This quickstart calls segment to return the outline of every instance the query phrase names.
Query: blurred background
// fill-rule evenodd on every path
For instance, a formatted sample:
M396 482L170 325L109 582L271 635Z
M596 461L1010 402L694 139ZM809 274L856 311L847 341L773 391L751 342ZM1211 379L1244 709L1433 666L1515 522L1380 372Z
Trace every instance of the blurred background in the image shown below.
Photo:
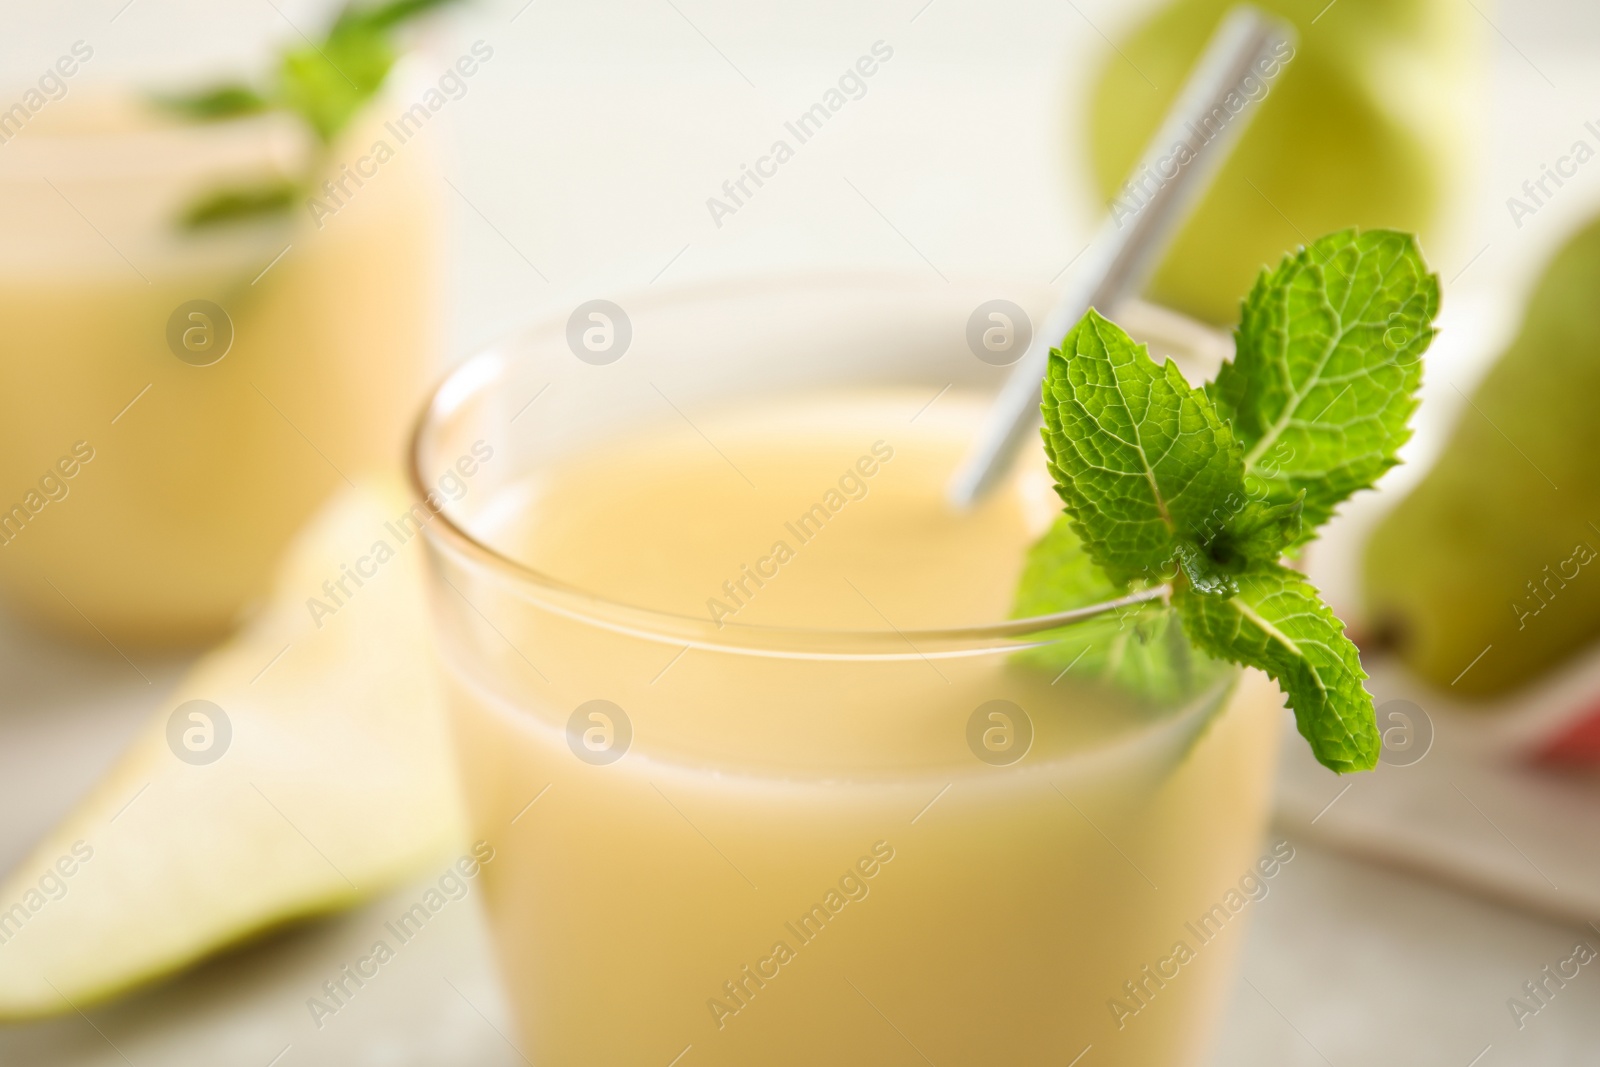
M23 119L0 112L0 269L5 270L0 505L28 508L5 582L13 609L0 623L0 870L21 862L173 704L201 646L258 599L283 542L342 478L396 455L414 404L445 369L533 319L563 320L582 302L758 274L894 271L984 285L1033 309L1087 250L1107 201L1222 5L930 1L772 6L689 0L564 4L543 0L464 0L418 19L378 101L320 139L274 117L232 146L179 131L157 153L178 174L119 172L100 155L140 131L114 114L129 87L171 95L264 77L285 49L317 48L341 8L318 0L102 0L13 7L0 16L0 103L25 102ZM1303 853L1260 906L1214 1062L1232 1064L1561 1064L1591 1062L1600 1037L1600 977L1585 972L1520 1026L1507 1001L1581 939L1600 945L1600 860L1595 599L1579 589L1556 600L1537 652L1517 652L1542 566L1574 558L1573 539L1599 545L1600 506L1588 406L1599 384L1600 262L1581 245L1556 258L1600 211L1600 9L1573 0L1368 2L1276 3L1300 24L1307 87L1270 105L1236 161L1253 194L1229 176L1148 295L1223 328L1254 263L1345 222L1416 227L1445 291L1441 335L1428 359L1423 418L1404 467L1346 511L1308 566L1371 656L1381 726L1418 732L1420 752L1356 781L1313 773L1300 744L1287 748L1277 826ZM0 1062L24 1064L510 1064L521 1062L473 903L451 910L332 1027L311 1026L303 995L415 887L403 881L391 897L233 952L133 997L43 1021L0 1025ZM229 303L218 277L239 288L293 358L196 416L180 382L107 367L120 322L150 317L155 338L184 294ZM375 179L280 220L258 175L310 173L313 161L350 161L429 91L440 97ZM878 41L893 53L850 101L755 193L734 201L725 188ZM76 505L47 486L121 471L147 509L129 526L86 507L43 548L44 520ZM250 237L202 235L184 252L149 234L149 216L243 190L216 210L251 215ZM1474 393L1502 353L1563 352L1525 402ZM1503 580L1483 561L1515 531L1555 531ZM164 521L193 538L116 591L95 570L123 577L148 544L171 542ZM198 478L219 517L197 526L173 500ZM1467 464L1394 513L1440 458L1459 446ZM1463 485L1496 521L1481 529L1452 516ZM57 157L39 135L57 123L93 134ZM1246 250L1243 266L1207 259L1214 233ZM1464 573L1482 577L1492 609L1453 593ZM76 358L41 359L42 338L72 336ZM1544 339L1522 320L1541 291L1540 321L1561 327ZM249 509L265 491L281 504L270 521ZM1503 494L1494 480L1501 458L1520 472ZM249 529L238 557L211 549ZM154 598L152 620L122 609ZM242 421L260 438L227 443ZM124 320L97 310L127 300Z

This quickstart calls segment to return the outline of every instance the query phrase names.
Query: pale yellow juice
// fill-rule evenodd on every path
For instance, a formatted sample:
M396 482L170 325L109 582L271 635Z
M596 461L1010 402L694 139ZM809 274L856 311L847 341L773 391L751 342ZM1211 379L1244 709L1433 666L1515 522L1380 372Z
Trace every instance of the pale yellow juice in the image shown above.
M437 591L458 754L477 832L497 850L484 875L496 950L521 1026L519 1048L539 1065L1064 1065L1092 1046L1082 1063L1157 1066L1197 1062L1229 984L1245 915L1227 908L1192 930L1260 861L1281 697L1257 675L1232 676L1186 708L1145 708L1102 686L1020 663L1014 652L927 631L985 626L1006 620L1024 552L1058 510L1042 470L1033 462L968 516L947 511L942 486L975 428L980 401L953 389L920 413L932 391L865 390L758 405L654 425L501 486L474 508L473 533L566 592L536 606L474 568L442 564L449 585ZM652 627L605 601L699 621ZM972 724L980 706L999 699L1021 708L1033 737L1011 712Z
M411 411L429 375L437 328L436 223L430 161L421 145L404 152L319 229L301 204L281 215L186 233L177 219L193 199L222 187L295 170L306 159L305 133L285 118L196 125L162 118L133 96L92 96L87 90L49 105L3 146L0 162L0 322L0 593L28 618L122 642L189 641L217 635L261 594L285 542L332 490L399 456ZM168 325L181 306L198 299L223 308L231 324L232 344L209 366L179 358Z

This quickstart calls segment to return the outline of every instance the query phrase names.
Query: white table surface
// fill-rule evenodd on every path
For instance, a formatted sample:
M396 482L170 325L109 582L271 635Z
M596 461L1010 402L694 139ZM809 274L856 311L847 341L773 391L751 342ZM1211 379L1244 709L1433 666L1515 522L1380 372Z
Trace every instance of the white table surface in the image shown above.
M630 0L589 4L477 0L432 33L417 68L425 78L481 38L497 52L435 137L453 213L450 361L462 357L525 319L662 282L836 266L930 269L946 275L1050 279L1086 244L1095 215L1075 148L1078 113L1063 102L1088 82L1105 44L1145 3L939 0L860 5L837 0L782 8L720 0ZM1505 1000L1594 930L1545 918L1296 837L1300 855L1258 907L1214 1063L1232 1065L1566 1065L1600 1061L1600 975L1588 969L1519 1032ZM304 1017L304 987L386 912L384 901L241 951L167 985L80 1017L0 1030L0 1064L241 1064L420 1065L520 1063L474 909L454 910L342 1015L317 1032ZM1435 253L1452 314L1481 338L1449 349L1430 377L1430 402L1450 404L1450 383L1466 386L1533 270L1576 222L1600 207L1600 170L1584 173L1521 230L1512 225L1503 200L1600 115L1600 11L1574 0L1494 5L1474 0L1486 50L1478 166L1461 199L1457 237ZM159 708L183 661L141 659L148 687L115 655L58 645L0 621L0 866L8 866L93 782L145 715ZM320 20L320 2L90 0L12 7L0 15L0 88L23 80L81 37L97 47L91 78L161 77L233 68L258 52L257 38L285 39ZM716 229L703 201L879 38L897 50L870 88L738 215ZM1345 576L1339 559L1319 561L1336 598Z

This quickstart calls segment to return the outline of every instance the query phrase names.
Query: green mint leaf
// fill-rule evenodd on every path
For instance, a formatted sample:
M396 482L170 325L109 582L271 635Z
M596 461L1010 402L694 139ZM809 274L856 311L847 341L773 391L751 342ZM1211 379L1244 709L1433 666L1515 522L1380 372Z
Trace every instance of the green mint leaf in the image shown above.
M332 142L360 109L381 88L398 56L390 32L401 24L453 0L394 0L388 3L368 7L348 6L341 12L321 44L309 44L285 54L280 67L277 95L281 104L302 116L324 143Z
M1153 601L1061 628L1055 640L1017 654L1018 662L1048 673L1051 678L1105 682L1153 705L1168 707L1196 695L1220 676L1223 665L1200 652L1185 636L1169 604ZM1013 609L1013 618L1038 617L1109 601L1126 595L1131 589L1111 581L1086 551L1064 515L1028 552Z
M284 56L279 73L278 98L284 106L300 115L324 143L331 142L381 86L396 58L387 38L374 28L332 33L324 43L295 50Z
M1308 540L1350 494L1369 486L1394 463L1397 450L1407 439L1421 373L1420 357L1432 341L1439 302L1438 278L1429 272L1412 235L1389 230L1348 230L1331 234L1286 257L1276 269L1263 271L1243 305L1234 360L1224 365L1208 392L1242 444L1253 496L1286 505L1304 493L1302 540Z
M1292 501L1282 504L1270 504L1257 500L1248 500L1236 511L1230 514L1219 531L1206 542L1210 556L1225 572L1236 573L1254 564L1269 564L1279 561L1288 549L1300 540L1303 528L1303 492Z
M1173 600L1188 636L1212 656L1262 670L1278 681L1287 695L1299 729L1321 764L1339 773L1370 769L1375 765L1380 746L1371 697L1361 684L1365 677L1356 647L1344 636L1342 625L1320 598L1316 589L1298 572L1274 563L1253 568L1238 578L1239 593L1228 599L1198 595L1186 587L1175 590Z
M287 178L249 186L228 187L207 194L191 203L180 216L180 223L185 229L196 230L227 223L251 220L285 213L291 209L301 193L301 186Z
M350 7L345 9L335 26L335 30L346 24L360 24L367 28L385 31L436 8L442 7L456 0L390 0L390 2L364 8Z
M152 99L157 106L194 121L215 121L237 118L266 111L272 105L268 99L251 87L241 84L225 84L189 94L158 95Z
M1091 309L1050 355L1044 383L1044 441L1052 475L1076 532L1090 556L1117 582L1151 578L1167 567L1181 539L1205 528L1230 497L1244 498L1244 470L1241 451L1205 393L1189 386L1171 360L1159 367L1124 331Z
M1074 532L1068 516L1060 516L1042 538L1028 550L1013 607L1013 616L1020 618L1046 615L1120 598L1130 591L1128 585L1112 581L1086 551L1081 540Z

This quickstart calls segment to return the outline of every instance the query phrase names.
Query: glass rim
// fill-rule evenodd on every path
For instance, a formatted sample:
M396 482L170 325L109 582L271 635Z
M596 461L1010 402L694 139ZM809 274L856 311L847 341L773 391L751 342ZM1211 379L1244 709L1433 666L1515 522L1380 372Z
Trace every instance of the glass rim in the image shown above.
M1054 613L960 627L861 629L786 627L713 620L638 606L587 590L520 562L473 534L444 507L427 507L433 517L422 527L431 545L471 562L495 584L536 607L606 630L680 648L787 659L931 660L1004 653L1056 643L1062 629L1167 597L1164 585L1140 590L1118 598ZM425 502L433 491L422 470L427 433L471 397L492 386L511 362L507 348L518 338L563 330L564 320L553 314L537 318L453 367L430 389L414 422L407 447L405 478L414 497ZM739 279L707 279L634 295L634 305L640 307L728 297L743 290L805 285L832 290L869 283L918 288L918 278L898 272L806 272L774 273ZM1201 332L1205 327L1163 308L1154 309L1168 320L1182 319Z

